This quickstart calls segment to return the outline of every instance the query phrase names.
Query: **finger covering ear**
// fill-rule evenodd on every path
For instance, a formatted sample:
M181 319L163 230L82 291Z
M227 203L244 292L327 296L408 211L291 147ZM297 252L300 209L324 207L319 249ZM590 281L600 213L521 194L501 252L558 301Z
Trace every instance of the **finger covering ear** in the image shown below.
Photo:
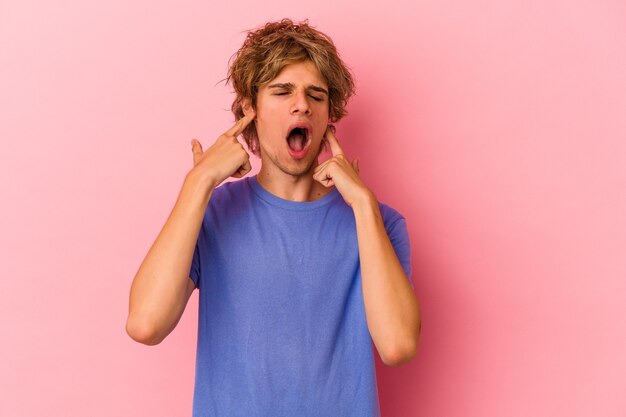
M255 112L250 99L248 98L243 98L241 102L242 109L243 113L247 116L254 113Z

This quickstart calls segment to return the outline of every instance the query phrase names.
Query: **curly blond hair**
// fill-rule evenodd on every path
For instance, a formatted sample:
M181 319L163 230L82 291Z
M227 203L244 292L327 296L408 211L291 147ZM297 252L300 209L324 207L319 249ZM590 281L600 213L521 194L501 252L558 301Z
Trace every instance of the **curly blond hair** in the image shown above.
M335 123L347 114L346 108L348 101L355 91L355 86L351 72L341 59L331 38L310 26L307 20L296 24L288 18L277 22L269 22L257 29L249 31L243 45L231 58L226 83L231 83L236 93L231 109L237 121L243 117L242 101L250 98L253 108L256 108L257 95L260 87L274 79L286 65L308 60L313 62L328 85L329 93L329 120ZM259 157L259 143L255 123L250 123L242 133L249 150Z

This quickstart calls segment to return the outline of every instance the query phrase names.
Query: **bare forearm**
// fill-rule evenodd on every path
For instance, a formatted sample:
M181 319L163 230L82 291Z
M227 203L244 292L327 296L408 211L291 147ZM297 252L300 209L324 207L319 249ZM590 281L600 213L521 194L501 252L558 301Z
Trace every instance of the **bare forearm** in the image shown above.
M376 198L360 178L358 160L349 161L335 136L334 127L329 126L324 135L330 146L333 157L315 168L313 178L327 187L335 185L346 203L352 208L355 215L364 300L367 323L373 341L384 362L390 365L398 365L411 359L416 352L420 326L420 316L418 303L387 234Z
M196 241L213 187L209 187L191 172L186 177L173 209L166 222L142 263L132 283L130 295L129 315L127 325L127 331L134 339L147 344L157 344L170 333L179 321L188 300L189 273Z
M419 305L412 288L396 255L385 228L378 204L374 196L371 194L359 204L353 204L356 223L362 279L363 293L368 327L374 343L386 364L397 365L406 362L415 354L419 335L420 321Z

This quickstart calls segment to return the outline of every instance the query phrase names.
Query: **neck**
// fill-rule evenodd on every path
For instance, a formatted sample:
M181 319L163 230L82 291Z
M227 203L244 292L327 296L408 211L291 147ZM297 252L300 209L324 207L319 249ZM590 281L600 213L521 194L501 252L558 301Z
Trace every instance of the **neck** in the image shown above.
M286 173L275 167L272 169L268 168L264 163L256 176L257 182L265 189L272 194L285 200L301 202L308 202L316 200L322 197L332 191L334 187L328 188L313 179L313 172L318 163L316 160L308 172L298 175L293 175Z

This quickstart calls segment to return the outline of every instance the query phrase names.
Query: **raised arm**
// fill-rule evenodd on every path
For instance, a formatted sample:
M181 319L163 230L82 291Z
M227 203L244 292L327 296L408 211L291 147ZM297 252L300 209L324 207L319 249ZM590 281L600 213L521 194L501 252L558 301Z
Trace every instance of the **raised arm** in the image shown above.
M194 289L194 284L189 275L193 254L203 218L213 191L221 182L230 176L241 178L251 170L248 154L236 138L250 121L254 119L253 113L241 119L230 129L218 138L214 144L204 152L199 142L195 138L192 142L194 166L186 176L173 209L166 222L140 266L131 285L128 317L125 330L134 341L148 345L159 344L175 328L181 317L190 296Z
M363 293L367 324L373 341L384 363L390 366L398 366L411 360L416 355L421 325L421 317L418 302L386 231L376 198L360 179L357 160L350 162L343 152L334 134L333 128L328 129L325 136L331 148L333 157L316 167L314 179L327 186L335 185L348 205L352 208L355 216L362 279Z

